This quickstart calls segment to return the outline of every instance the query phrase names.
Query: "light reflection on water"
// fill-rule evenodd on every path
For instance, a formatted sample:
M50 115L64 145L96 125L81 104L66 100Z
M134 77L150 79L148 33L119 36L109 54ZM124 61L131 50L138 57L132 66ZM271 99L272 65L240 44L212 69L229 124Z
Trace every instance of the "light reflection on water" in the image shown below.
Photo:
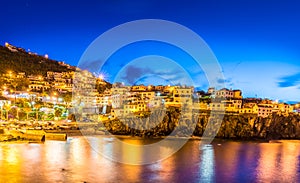
M202 146L201 145L202 155L201 160L199 164L200 176L202 181L205 182L215 182L214 175L215 168L214 165L214 152L213 147L211 144L207 144Z
M114 138L102 136L100 137L88 137L92 146L86 141L84 137L73 137L68 139L67 142L53 141L47 141L43 144L0 144L0 182L108 182L300 182L300 141L283 141L283 143L231 142L233 141L221 141L206 145L200 146L200 141L196 140L191 140L179 151L174 155L166 159L156 163L142 166L127 165L111 161L103 157L98 151L106 151L112 153L118 153L122 158L127 160L138 161L151 155L149 152L137 151L114 146ZM127 143L138 144L149 143L139 139L124 139ZM163 153L170 150L171 146L156 149L156 153Z

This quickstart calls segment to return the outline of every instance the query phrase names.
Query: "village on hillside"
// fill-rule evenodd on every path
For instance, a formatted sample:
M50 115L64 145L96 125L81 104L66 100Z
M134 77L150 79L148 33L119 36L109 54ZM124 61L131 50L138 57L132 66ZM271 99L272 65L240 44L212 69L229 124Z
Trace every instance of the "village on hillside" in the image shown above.
M30 120L43 121L52 120L56 121L63 120L68 120L75 121L74 117L70 117L75 112L75 108L81 108L81 112L83 116L93 113L98 115L98 119L103 119L104 116L107 119L114 119L126 115L139 115L143 113L159 107L163 107L167 108L171 106L178 107L186 106L205 111L221 111L233 114L253 114L265 118L275 113L287 116L291 113L298 113L300 108L299 104L293 104L281 103L267 99L255 98L243 98L241 90L224 88L218 89L211 87L206 92L202 91L195 91L193 86L164 86L160 85L156 86L152 85L146 86L142 85L126 86L121 83L116 83L109 85L101 75L97 77L87 71L54 72L49 71L46 76L36 75L26 75L26 73L16 73L11 70L6 73L1 75L0 103L2 120ZM93 85L92 90L87 94L81 94L76 97L72 96L75 92L79 85L74 84L76 72L80 72L87 76ZM85 90L84 85L81 85L81 89Z
M235 90L224 88L218 90L214 88L209 88L207 92L201 91L195 91L193 86L164 86L160 85L156 86L151 85L147 86L142 85L130 86L125 86L120 83L114 83L111 89L105 90L103 94L100 94L94 98L90 98L90 101L86 100L84 102L89 103L101 110L99 112L103 114L108 114L112 118L117 118L125 115L129 115L134 113L137 114L157 108L162 107L190 107L190 108L202 111L217 111L232 114L254 114L263 118L271 116L274 113L287 116L291 113L298 113L299 106L298 104L292 105L285 103L281 103L267 99L255 98L242 98L242 91L238 89ZM87 99L84 95L80 97Z

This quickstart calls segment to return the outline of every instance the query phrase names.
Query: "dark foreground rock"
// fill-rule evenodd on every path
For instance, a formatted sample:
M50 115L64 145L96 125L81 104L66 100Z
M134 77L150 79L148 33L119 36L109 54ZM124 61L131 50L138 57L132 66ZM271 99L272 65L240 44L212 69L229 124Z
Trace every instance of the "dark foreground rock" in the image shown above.
M115 135L127 135L143 137L158 137L170 135L175 136L184 137L197 136L201 137L204 133L206 138L208 137L216 135L217 138L234 139L244 139L248 140L259 139L269 140L284 139L300 139L300 116L296 114L290 114L288 117L275 114L267 118L256 117L258 115L250 114L220 114L216 113L210 115L210 112L202 112L196 111L182 112L177 108L171 108L166 111L163 114L155 115L145 118L134 117L123 119L110 120L103 123L102 126L109 132ZM94 128L102 128L98 126Z

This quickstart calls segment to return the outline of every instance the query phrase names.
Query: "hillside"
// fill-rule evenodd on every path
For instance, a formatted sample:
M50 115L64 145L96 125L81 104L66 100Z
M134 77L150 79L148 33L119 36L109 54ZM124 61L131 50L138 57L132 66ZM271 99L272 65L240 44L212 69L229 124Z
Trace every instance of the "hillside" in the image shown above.
M76 69L73 67L69 67L66 65L61 64L57 61L45 58L45 57L33 54L27 53L24 49L15 47L6 43L6 47L2 46L0 46L0 74L7 73L8 69L9 70L16 72L24 72L28 75L46 75L47 71L63 72L70 71Z

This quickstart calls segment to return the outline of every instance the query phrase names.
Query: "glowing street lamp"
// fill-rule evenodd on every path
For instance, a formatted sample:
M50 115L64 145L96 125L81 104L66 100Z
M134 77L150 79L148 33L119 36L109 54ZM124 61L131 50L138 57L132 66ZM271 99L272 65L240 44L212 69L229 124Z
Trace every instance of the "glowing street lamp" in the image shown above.
M58 102L63 102L63 99L62 98L58 98Z
M16 103L16 95L15 91L11 89L10 91L10 95L14 96L14 107Z
M104 79L104 75L102 74L100 74L99 77L100 80L103 80Z
M1 102L0 104L1 110L0 121L2 119L3 109L3 103Z
M5 90L7 90L7 87L5 86L3 86L4 92L3 90L3 95L7 95L8 93L9 92Z
M12 71L9 70L8 73L11 80L12 77Z

